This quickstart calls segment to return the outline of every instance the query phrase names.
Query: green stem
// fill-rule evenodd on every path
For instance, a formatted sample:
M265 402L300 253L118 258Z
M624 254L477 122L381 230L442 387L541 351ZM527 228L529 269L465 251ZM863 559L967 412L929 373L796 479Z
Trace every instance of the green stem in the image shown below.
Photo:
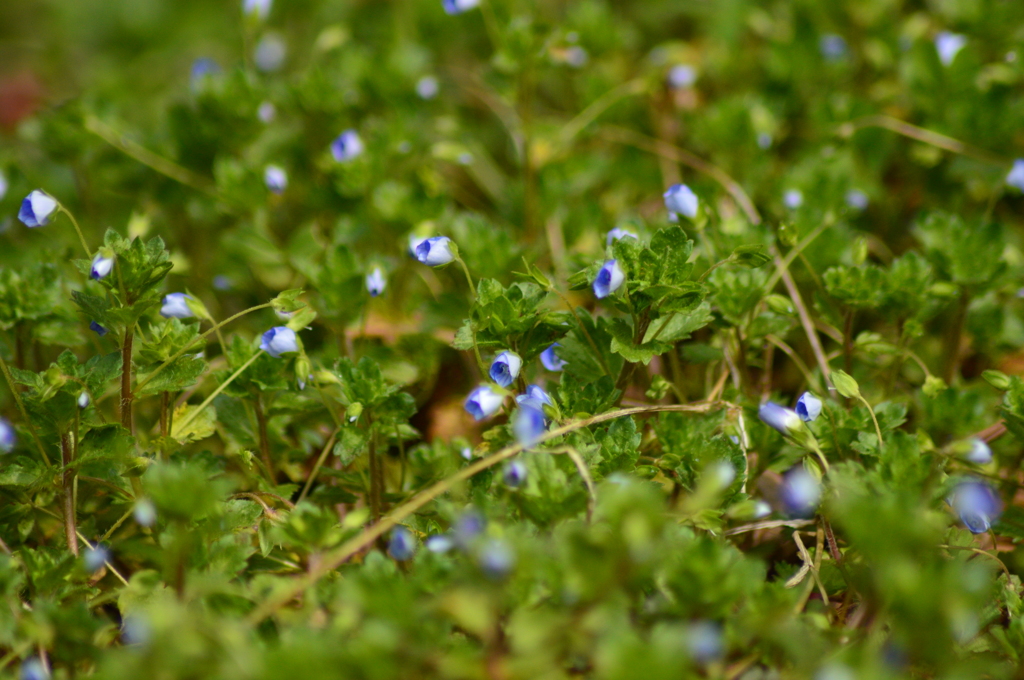
M67 210L63 205L58 202L58 210L68 216L74 227L78 235L81 244L86 254L86 259L92 259L93 253L88 246L81 229L77 221L70 211Z
M170 357L169 359L159 366L134 388L137 394L164 369L197 345L199 342L222 327L235 320L252 312L271 307L271 303L264 304L255 306L242 311L215 325L209 329L183 348Z
M254 409L257 421L259 444L262 460L268 476L268 480L273 486L274 482L274 473L272 459L270 453L269 438L268 434L267 421L262 405L262 394L257 391L254 403Z
M336 439L340 431L340 426L332 434L323 449L301 492L296 504L301 503L306 497L312 484L315 480L321 467L332 450Z
M64 469L62 476L63 498L63 517L68 549L73 555L77 556L79 552L75 513L74 492L74 472L71 466L73 459L73 446L70 433L64 432L60 436L62 457L62 462Z
M46 465L50 466L51 464L44 447L22 401L18 390L7 364L0 354L0 369L3 373L10 390L19 410L42 457Z
M198 407L187 415L180 425L182 431L204 410L208 407L213 400L248 368L258 358L263 354L263 350L260 350L248 360L211 393Z
M470 326L474 352L480 371L485 375L487 374L487 366L483 361L478 347L475 330L471 313L470 318ZM456 260L460 265L464 273L472 295L474 305L476 300L476 289L467 265L461 257L457 257Z
M880 428L879 423L871 405L862 395L858 394L857 397L867 408L874 424L879 443L878 445L880 454L882 451L884 442Z
M130 433L134 435L134 426L132 414L132 407L134 396L131 385L131 378L133 339L133 329L126 329L122 347L122 365L120 411L120 418L122 426Z

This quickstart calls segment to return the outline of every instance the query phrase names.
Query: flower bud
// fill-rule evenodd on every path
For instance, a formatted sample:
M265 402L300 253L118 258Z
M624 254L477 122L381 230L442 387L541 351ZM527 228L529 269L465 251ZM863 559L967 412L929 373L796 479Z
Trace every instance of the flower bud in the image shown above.
M548 370L554 372L558 372L562 371L568 362L561 359L556 352L556 348L561 347L560 343L554 343L541 353L540 358L542 365Z
M798 416L805 422L812 422L818 417L822 409L822 401L810 392L804 392L798 399L795 410Z
M365 281L367 290L371 297L377 297L386 289L387 282L379 265L373 269L370 273L366 275Z
M1000 516L1002 509L1002 503L991 487L985 483L974 479L962 482L955 487L948 501L963 523L971 532L976 534L988 531L992 523Z
M845 193L845 201L847 206L852 209L858 211L863 211L869 206L869 198L864 191L857 189L851 189Z
M504 396L498 393L489 386L485 385L477 388L471 392L465 402L465 410L478 421L491 416L499 410L504 400Z
M542 411L545 404L553 406L553 401L549 394L542 388L537 385L533 384L528 386L526 393L521 395L516 395L516 401L520 406L529 407Z
M405 527L400 525L395 527L392 531L388 546L388 552L392 558L398 561L406 561L412 558L415 553L416 547L416 540L412 533Z
M439 83L436 77L427 75L420 78L416 84L416 91L418 96L425 100L433 99L439 93Z
M970 442L970 447L965 456L966 460L972 463L980 465L985 465L991 462L993 458L992 450L985 441L979 438L973 438Z
M791 210L796 210L802 206L804 198L802 192L797 189L790 189L785 191L783 197L783 202L786 207Z
M451 241L448 237L442 236L438 236L419 240L414 247L414 255L418 261L429 266L434 267L445 265L453 261L455 257L451 247Z
M83 391L79 396L77 403L78 407L83 410L89 406L91 402L88 392Z
M936 35L934 41L937 53L941 62L944 66L950 66L961 49L966 46L967 40L966 36L946 31L942 31Z
M452 538L445 534L436 534L427 538L425 542L425 547L431 552L439 554L445 553L451 550L455 544Z
M49 218L58 206L57 200L40 190L33 190L23 201L18 216L19 220L31 228L42 226L49 223Z
M677 214L682 214L691 220L695 219L698 213L699 205L699 200L695 193L685 184L677 184L670 187L663 195L666 207L670 213L669 218L672 222L678 219Z
M520 461L510 461L505 467L503 473L502 478L505 485L514 488L519 488L525 483L527 474L527 467Z
M293 330L285 326L280 326L271 329L264 333L261 340L260 349L275 358L280 358L282 354L299 352L297 335Z
M341 133L330 145L331 152L334 158L338 162L347 162L357 157L363 153L365 149L362 141L356 131L350 129Z
M593 288L595 295L598 299L602 299L613 293L621 287L625 280L625 275L617 261L618 260L607 260L599 271L593 283Z
M508 351L503 351L495 358L490 367L489 374L492 380L502 387L509 387L518 375L522 364L522 360L520 356L514 352Z
M792 410L781 406L772 402L767 402L759 408L758 415L759 419L766 424L775 429L785 436L791 435L793 431L802 426L803 422L798 413Z
M109 275L113 268L114 264L114 258L113 253L108 251L105 254L106 249L102 249L93 259L91 268L90 277L95 280L100 280Z
M194 317L194 313L189 307L187 301L191 297L183 293L170 293L163 298L160 313L163 317L168 318L186 319Z
M610 246L613 242L623 238L628 238L637 239L637 235L633 232L620 227L615 227L607 232L606 237L606 246Z
M689 64L677 64L671 68L668 74L668 82L670 87L675 90L684 90L693 87L697 79L698 75L696 68Z
M90 321L89 329L96 333L98 336L102 337L106 335L109 331L109 330L93 320L94 321Z

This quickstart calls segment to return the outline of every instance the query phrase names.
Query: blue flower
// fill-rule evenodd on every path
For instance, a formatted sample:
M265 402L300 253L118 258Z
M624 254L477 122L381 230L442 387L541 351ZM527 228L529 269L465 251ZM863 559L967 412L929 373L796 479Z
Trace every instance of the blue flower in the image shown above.
M543 405L553 405L553 401L549 394L542 388L535 384L529 385L525 394L516 396L516 401L519 405L533 408L543 411Z
M268 16L270 12L272 4L272 0L243 0L243 13L247 15L251 15L258 19L262 20Z
M531 447L546 431L546 419L542 410L523 404L518 410L513 420L513 432L518 443L524 447Z
M784 192L783 199L785 206L791 210L795 210L801 207L804 199L801 191L797 189L789 189Z
M772 402L767 402L759 408L758 417L766 424L775 429L784 435L790 435L793 430L802 424L802 420L797 412L779 405Z
M817 479L802 466L797 466L788 471L784 476L780 489L780 500L787 514L794 517L812 517L820 502L821 496L821 486Z
M692 659L699 664L706 664L719 659L723 655L724 649L723 637L720 626L710 621L696 621L688 626L686 638L687 648Z
M992 523L1000 516L1002 509L1002 504L992 488L986 483L976 480L970 480L959 483L954 489L948 501L963 523L971 532L976 534L988 531Z
M157 517L156 507L150 499L146 498L140 498L135 504L133 514L136 522L143 527L151 527L155 524Z
M527 467L520 461L510 461L505 467L503 473L502 478L505 485L514 488L518 488L524 484L527 476Z
M5 197L8 190L9 186L7 178L4 173L0 172L0 201Z
M606 245L610 245L615 241L624 238L629 238L636 239L637 235L631 231L620 227L615 227L607 232L606 237Z
M191 318L194 314L187 304L187 300L191 297L183 293L170 293L163 298L160 313L164 318L176 318L180 319Z
M819 48L822 55L826 60L835 62L847 57L848 47L844 38L836 34L826 34L821 37L819 41Z
M371 297L377 297L383 292L386 287L386 280L380 267L378 266L373 269L365 278L366 287Z
M275 358L280 358L282 354L298 352L299 350L297 337L295 332L291 329L285 326L279 326L271 329L264 333L261 340L260 349Z
M515 565L515 555L508 543L499 539L492 539L481 550L478 557L480 567L486 576L494 580L502 580L510 574Z
M276 165L267 165L264 171L264 178L266 187L273 193L280 194L287 188L288 180L285 170Z
M83 554L83 563L86 571L92 574L98 572L111 557L110 551L103 545L98 543L93 546L86 549Z
M971 447L966 456L967 460L975 464L984 465L990 463L993 457L992 451L986 442L978 437L971 440Z
M698 213L699 205L699 200L695 193L685 184L677 184L670 187L663 195L666 207L670 213L669 219L673 221L678 219L677 214L682 214L691 220L695 219Z
M58 201L41 190L34 190L23 200L18 216L19 220L31 228L42 226L49 223L49 219L58 206Z
M442 0L442 5L446 13L450 15L454 15L462 13L471 9L478 5L480 0Z
M553 372L558 372L562 371L568 362L561 359L556 353L555 349L562 346L558 343L554 343L546 349L540 355L541 362L546 369Z
M221 291L228 291L233 287L233 283L230 277L223 275L218 275L213 278L212 282L214 289Z
M416 549L416 541L414 535L405 527L400 525L395 527L392 531L388 546L388 552L396 561L406 561L412 558Z
M455 543L453 539L448 534L436 534L427 538L425 542L426 549L431 552L441 554L448 552L454 547Z
M1024 159L1015 159L1011 170L1008 174L1005 181L1010 186L1024 192Z
M152 632L151 627L146 619L140 614L136 613L125 616L123 620L121 638L122 642L127 645L142 645L148 643L152 636Z
M851 189L845 193L845 201L848 207L854 210L862 211L868 207L869 202L869 198L866 193L858 189Z
M195 59L192 65L190 75L190 84L193 90L198 90L205 86L206 82L215 75L219 74L221 70L217 62L212 59L205 57Z
M799 398L796 405L795 411L800 418L805 422L811 422L815 420L821 412L823 402L810 392L804 392Z
M508 351L503 351L495 358L490 367L489 374L492 380L502 387L509 387L518 375L522 364L522 360L520 356L514 352Z
M109 275L113 268L114 264L114 258L111 252L107 257L103 252L99 252L93 259L91 268L90 277L95 280L100 280Z
M946 31L942 31L935 36L934 43L941 63L945 66L949 66L954 60L956 56L966 44L967 40L966 36Z
M418 96L425 100L433 99L439 93L439 82L435 76L427 75L420 78L416 84L416 91Z
M258 106L257 113L258 119L265 124L271 123L276 117L276 107L271 101L264 101Z
M330 145L331 152L335 160L339 162L346 162L355 158L364 152L364 145L358 134L355 130L350 129L341 133Z
M78 407L84 410L90 405L91 401L90 395L84 391L79 395L77 402Z
M602 299L613 293L622 285L625 280L625 275L617 261L618 260L607 260L599 271L593 283L593 289L596 297Z
M465 550L476 539L483 534L487 524L487 520L477 509L470 507L457 518L452 528L452 536L455 543Z
M451 248L451 239L444 236L438 236L419 240L413 248L413 253L418 261L429 266L434 267L445 265L451 262L456 258Z
M254 63L259 70L265 72L274 72L281 68L286 57L287 49L284 41L276 34L272 33L263 37L257 45L254 51L253 58Z
M773 140L772 135L768 132L759 132L756 137L756 142L759 148L763 150L766 150L772 146Z
M0 454L5 454L10 452L14 447L17 441L13 425L7 420L0 418Z
M698 74L696 68L688 64L678 64L671 68L668 75L668 81L671 88L676 89L689 89L695 84Z
M491 387L485 385L477 388L470 393L465 402L465 410L478 421L490 416L497 412L500 408L504 400L503 396L492 389Z
M28 659L22 663L19 676L19 680L49 680L50 676L46 669L39 659L33 657Z
M96 333L98 336L102 337L106 335L109 331L108 329L102 326L98 323L96 321L92 320L89 325L89 329Z

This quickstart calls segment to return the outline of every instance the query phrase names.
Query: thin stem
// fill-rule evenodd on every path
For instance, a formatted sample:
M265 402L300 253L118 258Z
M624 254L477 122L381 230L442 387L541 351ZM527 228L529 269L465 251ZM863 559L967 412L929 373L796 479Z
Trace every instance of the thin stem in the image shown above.
M71 466L73 459L73 446L70 433L62 433L60 439L61 443L62 461L64 471L62 475L63 497L63 517L68 549L73 555L78 556L79 552L77 537L74 496L74 472Z
M85 251L87 260L88 259L92 258L93 254L88 245L81 229L77 221L71 212L66 209L62 204L58 202L58 210L68 216L74 227L77 233L84 251Z
M969 145L954 138L922 128L892 117L883 115L871 115L840 125L837 131L842 137L851 137L857 130L872 127L877 127L889 130L896 133L951 152L967 156L986 163L999 166L1008 166L1009 162L1003 158L982 149Z
M951 385L959 369L963 332L971 297L969 293L965 288L961 294L952 324L950 324L946 338L944 350L945 360L942 377L946 384Z
M254 409L257 421L258 429L258 434L261 457L267 472L270 483L274 484L274 473L272 460L270 454L267 420L262 405L262 394L257 391L254 402Z
M816 330L798 289L778 251L773 244L771 249L775 264L783 282L797 311L801 324L805 331L819 367L823 376L828 376L830 372L829 365Z
M874 424L879 442L879 452L883 451L883 446L884 442L877 418L871 405L862 395L858 394L857 397L867 408Z
M263 350L259 350L237 370L222 383L194 410L188 414L180 425L180 429L184 432L185 428L207 407L228 386L258 358L263 354Z
M131 385L132 351L133 341L133 330L129 327L125 332L122 348L122 365L120 411L120 418L122 426L132 434L134 434L134 426L132 412L132 406L134 397Z
M316 462L304 486L296 503L301 503L306 497L310 489L327 457L333 449L334 444L341 428L336 428L328 440Z
M476 333L471 314L470 317L470 327L475 357L481 372L485 375L487 374L487 367L482 359L477 342ZM474 305L476 298L476 290L467 265L461 257L457 257L456 260L460 265L464 273L472 295Z
M170 357L169 359L159 366L134 388L137 394L164 369L197 345L202 340L212 333L216 332L220 328L235 320L252 312L271 307L272 303L266 303L246 309L234 315L215 325L202 334L197 338Z
M781 271L788 268L797 257L819 236L835 222L830 219L823 222L795 246L787 252L782 261L784 267L778 268L770 275L764 289L766 294L771 292L775 287L781 278Z
M843 340L844 368L847 373L852 373L853 338L852 336L855 311L851 308L847 310L844 321Z
M0 353L0 371L2 371L9 388L26 425L28 428L32 437L36 444L45 464L49 467L51 463L35 428L28 414L9 368L6 362Z
M259 623L356 554L370 545L394 526L436 498L451 490L454 486L470 478L478 473L514 456L524 450L520 444L514 444L476 462L425 489L392 510L389 514L337 548L323 555L322 559L306 573L294 580L290 586L280 588L251 612L247 620L252 624ZM664 412L686 412L705 413L728 405L722 401L678 405L662 404L620 409L571 422L547 432L533 444L535 446L577 430L604 422L627 416Z

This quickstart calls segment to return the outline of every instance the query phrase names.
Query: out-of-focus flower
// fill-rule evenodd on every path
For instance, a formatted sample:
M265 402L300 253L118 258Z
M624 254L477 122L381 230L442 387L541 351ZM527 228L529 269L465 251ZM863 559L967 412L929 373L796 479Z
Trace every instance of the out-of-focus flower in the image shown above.
M260 349L275 358L280 358L281 354L299 352L297 335L294 331L286 326L279 326L271 329L264 333L261 340Z
M411 559L415 553L416 545L416 541L414 535L405 527L400 525L395 527L392 531L388 546L388 552L395 560L404 561Z
M5 454L10 452L14 447L16 443L16 437L14 428L7 419L0 418L0 454Z
M775 429L784 435L790 435L792 431L802 425L802 420L796 411L781 406L772 402L767 402L759 408L758 415L761 420L766 424Z
M817 479L801 466L797 466L788 471L784 476L780 489L780 498L787 514L796 517L812 517L820 502L821 496L821 486Z
M22 202L18 216L19 220L31 228L42 226L48 224L51 216L59 205L55 198L38 189L31 192Z
M484 385L473 390L467 398L465 402L465 410L478 421L491 416L499 410L504 400L503 396L492 389L491 387Z
M789 189L784 192L783 201L786 207L792 210L795 210L801 207L804 199L801 191L797 189Z
M33 657L24 661L21 666L19 676L19 680L49 680L50 676L45 667L39 659Z
M990 463L993 457L991 449L985 441L979 438L973 438L971 441L971 446L965 457L969 461L976 464L983 465Z
M867 194L861 190L857 189L851 189L845 193L845 201L848 207L858 211L862 211L867 208L869 201Z
M945 66L951 65L958 53L966 46L967 42L966 36L946 31L942 31L935 36L934 43L941 63Z
M773 142L773 138L771 134L767 132L760 132L756 137L756 142L759 148L763 150L766 150L770 148Z
M414 254L417 260L424 264L434 267L445 265L451 262L456 258L451 248L451 239L444 236L438 236L429 238L421 239L416 245L414 249Z
M193 61L190 73L190 83L193 90L199 90L203 88L210 78L220 73L221 69L218 63L212 59L207 57L200 57Z
M264 36L257 45L254 51L253 57L254 63L258 69L264 72L273 72L279 70L284 63L287 53L287 48L283 39L277 34L271 33Z
M166 318L177 318L179 319L192 318L194 314L187 304L189 296L184 293L169 293L163 299L160 314Z
M480 0L442 0L442 5L445 12L450 15L454 15L462 13L471 9L479 5Z
M146 498L140 498L135 504L133 513L135 520L140 526L147 527L151 527L155 524L157 516L156 507L150 499Z
M90 321L89 328L91 330L101 337L105 336L109 331L109 330L93 320L94 321Z
M485 517L476 508L470 507L459 516L452 527L452 536L456 544L463 549L468 548L472 542L482 535L486 527L487 521Z
M276 116L277 113L275 105L269 101L264 101L259 106L257 110L257 116L262 123L267 124L272 123Z
M90 574L98 572L111 557L110 552L104 545L98 543L93 546L86 549L83 553L83 565Z
M678 219L677 215L682 214L691 220L695 219L698 213L699 205L699 200L695 193L685 184L677 184L668 188L663 195L664 200L666 207L669 212L669 219L674 221Z
M611 245L613 242L623 238L631 238L636 239L637 235L631 231L620 227L615 227L607 232L606 239L606 245Z
M269 14L272 6L272 0L243 0L243 13L254 17L261 20L266 18Z
M798 416L805 422L811 422L815 420L821 412L823 402L810 392L804 392L798 399L795 410Z
M1005 180L1008 185L1015 188L1020 191L1024 192L1024 159L1015 159L1012 167Z
M556 348L562 346L558 343L554 343L541 353L540 358L541 362L546 369L553 372L557 372L562 371L568 362L561 359L556 352Z
M436 534L427 538L425 542L425 546L430 552L442 554L451 550L455 544L453 539L449 536L445 534Z
M381 268L377 265L370 273L366 275L365 281L367 290L371 297L377 297L385 290L387 282Z
M90 405L91 401L90 395L84 391L78 397L77 404L80 409L85 409Z
M480 567L486 576L494 580L502 580L510 574L515 565L515 554L507 542L499 539L493 539L483 546L478 556Z
M1000 516L1002 509L1002 503L991 486L978 480L969 480L960 483L955 487L949 499L950 504L968 530L976 534L988 531L992 523Z
M602 299L613 293L621 287L625 280L625 275L617 261L613 259L606 261L598 273L593 284L593 289L596 297Z
M350 129L341 133L331 144L330 149L335 160L339 162L347 162L357 157L363 153L365 149L362 141L358 134L355 130Z
M687 64L679 64L672 67L668 74L668 81L670 86L674 89L687 89L692 87L696 82L698 75L697 69L691 65Z
M522 364L522 360L520 356L514 352L510 351L504 351L496 356L489 369L489 374L492 380L502 387L509 387L518 375Z
M847 56L848 50L847 44L844 38L836 34L826 34L821 37L819 41L819 48L822 55L828 61L836 62L843 59Z
M545 432L545 417L543 411L524 404L517 411L513 421L513 432L518 443L527 448L532 446Z
M520 461L510 461L504 468L502 478L505 485L514 488L518 488L524 484L527 476L527 467Z
M267 165L264 171L264 178L265 184L269 191L276 194L280 194L284 192L288 184L288 178L284 169L276 165Z
M425 75L418 80L415 87L418 96L426 101L432 99L439 93L439 82L437 78L431 75Z
M543 405L553 405L553 401L549 394L542 388L538 385L532 384L528 386L526 393L516 396L516 402L520 405L534 408L543 411Z
M687 648L692 659L699 664L706 664L718 660L723 655L724 649L723 637L720 626L710 621L695 621L688 626L686 638Z
M8 190L9 184L6 175L2 172L0 172L0 201L5 197Z

